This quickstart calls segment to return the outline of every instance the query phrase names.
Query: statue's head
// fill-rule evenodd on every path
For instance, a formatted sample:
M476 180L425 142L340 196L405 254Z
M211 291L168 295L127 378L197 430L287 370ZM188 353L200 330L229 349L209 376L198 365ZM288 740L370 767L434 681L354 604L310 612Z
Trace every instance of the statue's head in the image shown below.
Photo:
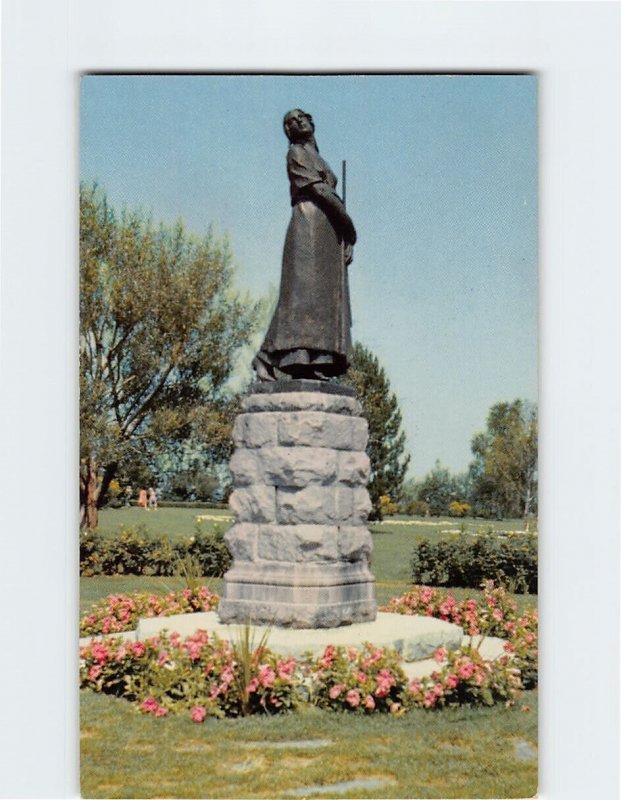
M283 121L283 125L285 133L290 142L304 141L313 137L315 127L312 118L310 114L300 109L293 109L285 114Z

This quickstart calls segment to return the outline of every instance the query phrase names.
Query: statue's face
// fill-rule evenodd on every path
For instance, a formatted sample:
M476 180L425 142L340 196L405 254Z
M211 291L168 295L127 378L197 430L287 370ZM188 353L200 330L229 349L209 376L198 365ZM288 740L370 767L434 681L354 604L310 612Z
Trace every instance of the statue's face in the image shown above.
M295 109L287 114L284 121L286 131L289 138L292 142L304 141L312 136L314 132L314 126L311 115L299 109Z

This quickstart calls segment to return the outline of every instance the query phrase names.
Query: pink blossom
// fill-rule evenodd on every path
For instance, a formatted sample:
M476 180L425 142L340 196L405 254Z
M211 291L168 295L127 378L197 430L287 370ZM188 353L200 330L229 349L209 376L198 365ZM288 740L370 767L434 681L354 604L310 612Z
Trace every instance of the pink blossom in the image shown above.
M492 612L492 617L498 621L500 621L504 618L504 614L502 610L498 608L495 608Z
M102 671L102 667L98 665L93 665L90 669L88 673L88 679L93 681L97 679L100 675Z
M146 651L145 645L140 641L135 641L131 646L131 650L132 654L138 657L143 656Z
M153 713L157 717L161 717L166 716L169 712L167 711L169 710L164 707L158 705L158 706Z
M346 695L346 699L350 706L357 707L360 703L360 696L359 692L352 688Z
M447 686L452 689L456 688L459 683L459 680L458 676L453 673L452 673L447 676L446 681Z
M91 653L93 658L100 664L105 664L109 657L109 652L107 648L102 644L95 642L91 648Z
M354 674L355 674L356 679L361 683L363 683L367 680L367 676L364 672L360 670L356 670Z
M267 665L261 665L259 669L259 673L258 678L259 682L264 688L268 688L272 686L276 676L274 670Z
M154 712L159 706L159 705L153 696L149 696L141 703L140 708L144 711L148 713Z
M433 657L436 662L440 663L446 660L448 656L448 651L443 647L438 647L433 656Z
M158 661L158 666L161 667L165 665L169 661L168 654L165 650L161 650L159 654Z
M253 677L246 688L246 689L249 694L255 692L257 689L259 685L259 681L257 677Z
M329 691L329 695L330 699L336 699L341 693L345 688L345 684L337 684L332 686Z
M467 661L458 667L458 672L461 678L468 680L473 674L475 668L473 662Z
M444 694L444 690L442 685L439 682L434 685L433 689L433 693L438 697L442 696Z
M375 709L376 705L375 701L372 695L368 694L365 698L364 704L367 709L371 710Z
M409 684L409 691L415 694L418 693L421 689L421 684L420 680L416 679L412 679Z
M358 651L356 648L349 646L346 650L348 659L353 662L358 656Z
M423 705L428 708L433 707L437 701L437 697L432 691L425 693L423 701Z
M207 713L205 707L201 706L193 706L191 710L191 719L196 723L201 723L205 720Z

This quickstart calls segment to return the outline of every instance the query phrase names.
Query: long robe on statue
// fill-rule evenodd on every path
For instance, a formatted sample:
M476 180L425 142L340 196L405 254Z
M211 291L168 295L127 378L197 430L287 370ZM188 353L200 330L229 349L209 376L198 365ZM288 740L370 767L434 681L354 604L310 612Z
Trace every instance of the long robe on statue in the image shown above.
M279 300L263 344L257 356L260 360L294 376L305 365L317 366L326 376L342 374L347 369L351 343L351 317L347 271L344 261L342 241L328 217L316 201L310 198L309 187L317 183L324 183L334 192L337 178L312 144L290 144L287 156L287 166L293 210L284 246Z

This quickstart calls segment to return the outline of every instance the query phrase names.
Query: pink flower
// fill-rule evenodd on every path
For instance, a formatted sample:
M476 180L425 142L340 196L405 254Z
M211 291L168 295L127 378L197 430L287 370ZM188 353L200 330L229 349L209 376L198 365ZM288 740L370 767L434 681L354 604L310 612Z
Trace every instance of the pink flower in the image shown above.
M98 665L93 665L90 669L88 673L88 679L93 681L97 679L100 675L102 671L102 667Z
M333 645L328 645L325 650L323 655L319 662L319 666L325 668L329 668L332 664L335 654L335 649Z
M438 647L433 656L434 660L438 663L440 663L447 659L448 655L448 651L443 647Z
M149 696L141 703L140 708L145 712L150 713L155 712L156 709L159 708L159 705L153 696Z
M357 707L360 703L361 698L359 692L352 688L346 695L346 699L350 706Z
M500 621L504 618L504 614L501 609L495 607L492 613L492 617L498 621Z
M356 670L354 674L355 674L356 678L360 683L364 683L367 679L367 675L362 671L360 670Z
M102 644L95 642L91 648L91 653L93 658L100 664L105 664L109 657L109 652L107 648Z
M169 710L161 706L159 706L154 710L154 715L157 717L162 717L167 715Z
M467 680L473 675L475 668L473 662L468 661L461 665L458 669L459 676L465 680Z
M366 695L364 703L365 707L369 710L371 710L375 709L376 705L375 701L372 695Z
M431 708L436 704L437 700L436 695L432 692L428 692L424 695L423 704L426 708Z
M138 657L143 656L146 651L145 645L140 641L135 641L131 646L131 650L132 654Z
M249 683L246 689L248 693L252 693L256 691L259 685L259 681L257 677L254 677Z
M347 647L347 656L350 661L354 661L357 657L358 655L358 651L356 648L349 646L351 647Z
M205 720L207 713L205 707L201 706L193 706L191 710L191 719L196 723L201 723Z
M412 679L409 684L409 690L414 694L418 693L421 689L421 684L420 680L416 679Z
M442 683L436 683L433 688L433 692L437 697L441 697L444 693L444 690L441 684Z
M453 673L452 673L447 676L446 681L447 687L451 688L452 689L456 688L459 682L459 680L458 676Z
M290 658L284 661L278 662L277 666L278 676L282 679L289 680L295 670L296 662L294 658Z
M273 669L266 665L261 665L259 672L258 678L259 682L264 688L268 688L272 686L276 676L276 674Z
M345 684L337 684L332 686L329 691L329 695L330 699L336 699L341 693L345 688Z

